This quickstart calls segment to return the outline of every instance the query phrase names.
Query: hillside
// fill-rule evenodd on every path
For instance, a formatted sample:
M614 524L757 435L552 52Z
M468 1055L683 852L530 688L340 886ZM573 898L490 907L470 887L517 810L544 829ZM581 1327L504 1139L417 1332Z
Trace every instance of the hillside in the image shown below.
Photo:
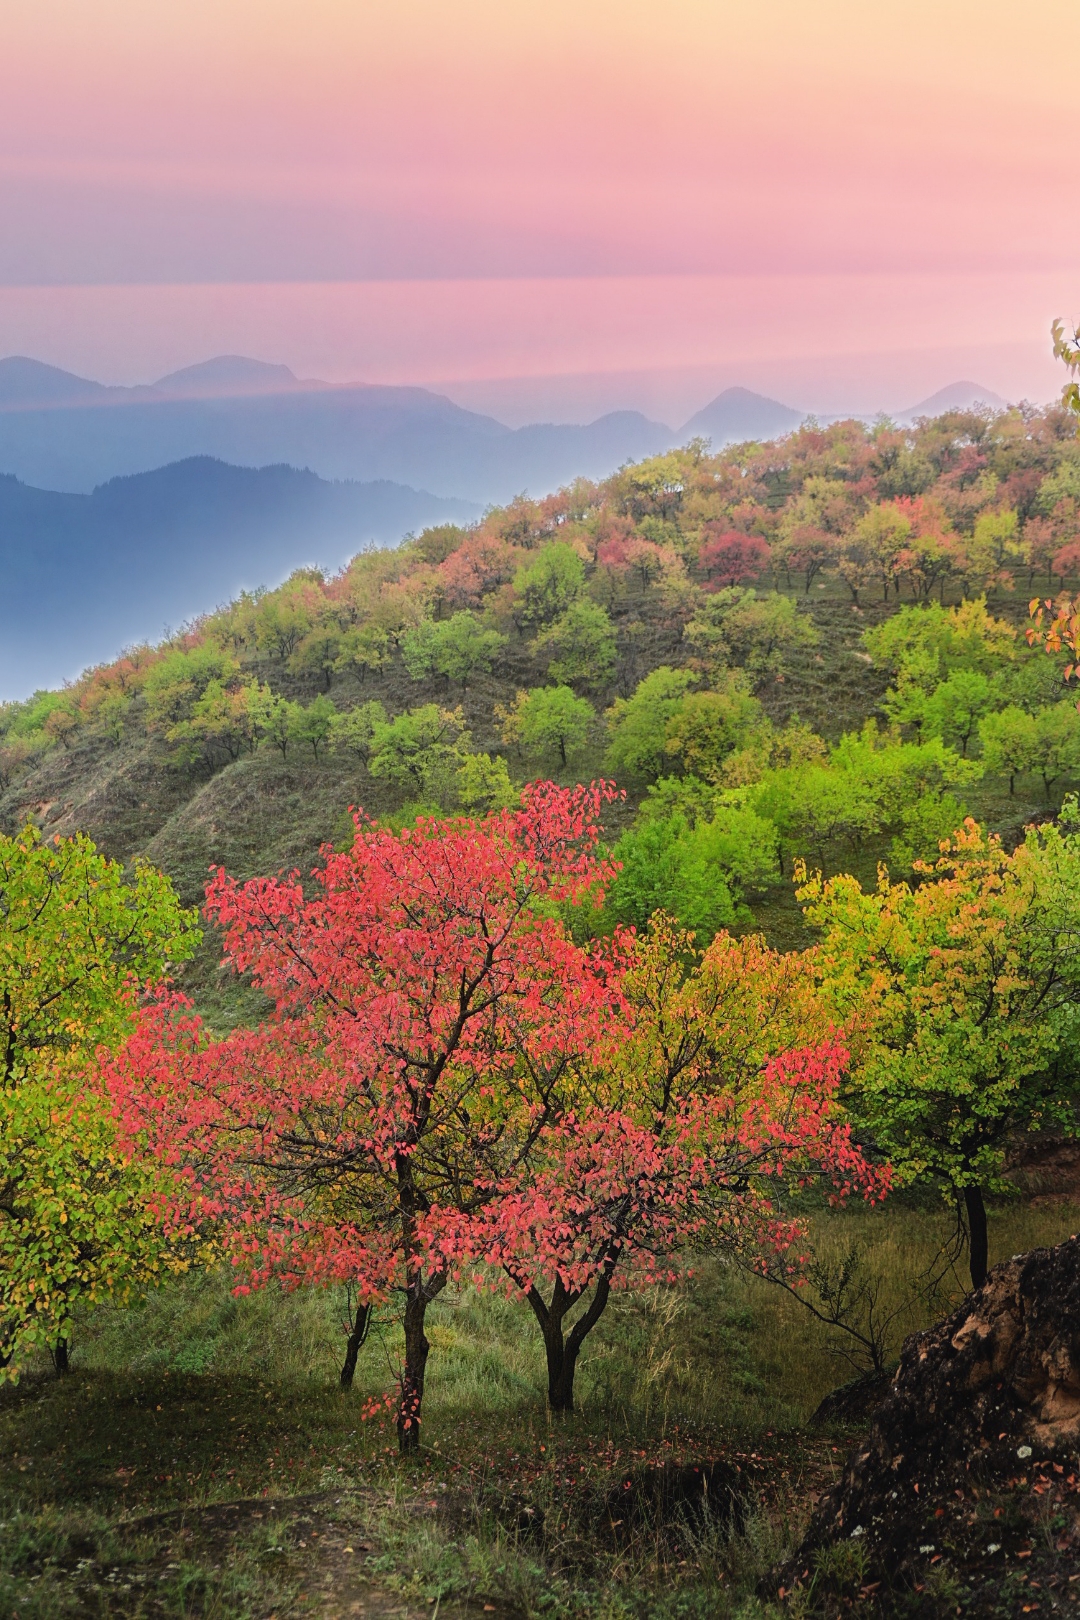
M30 487L9 476L0 476L0 693L21 695L69 677L132 642L152 638L246 589L278 582L303 563L335 568L367 544L395 544L402 534L442 520L467 521L479 515L478 507L384 481L364 484L326 482L311 472L280 465L251 469L199 457L142 474L112 480L84 496Z
M149 1019L114 1061L95 1046L114 1103L138 1122L138 1161L94 1151L93 1102L70 1046L99 1036L66 995L122 984L140 917L123 882L90 852L20 841L7 886L8 1183L9 1275L27 1276L22 1381L0 1390L0 1612L32 1616L87 1614L573 1616L808 1615L1027 1614L1077 1573L1075 1423L1044 1419L1074 1370L1030 1379L1075 1316L1076 1243L984 1271L988 1260L1062 1240L1076 1225L1076 1148L1047 1134L1075 1103L1076 896L1080 888L1080 713L1056 663L1024 638L1029 592L1075 585L1080 548L1080 441L1062 413L952 412L906 430L849 422L709 455L699 445L357 555L337 574L308 569L0 713L0 827L89 832L110 856L154 862L196 903L213 865L241 877L310 866L328 840L327 906L287 882L234 898L218 884L219 917L252 917L274 967L262 980L225 968L215 926L177 974L212 1039ZM540 1333L572 1290L515 1262L427 1274L422 1387L410 1378L406 1262L389 1278L360 1235L412 1243L416 1190L452 1199L479 1235L505 1198L516 1234L525 1197L576 1246L573 1326ZM514 804L529 779L588 780L603 772L625 786L601 832L620 865L596 908L543 885L561 794L483 826L444 820ZM97 1234L111 1207L148 1248L142 1269L96 1304ZM840 877L817 952L794 896L800 858ZM966 829L962 857L923 877L968 813L1015 845L1031 821L1061 821L1004 855ZM822 1098L838 1175L818 1177L813 1088L850 1066L851 1091ZM644 924L661 907L713 946L700 962L664 924L607 949L615 924ZM863 1442L837 1477L906 1340L900 1380L872 1419L880 1469ZM855 973L868 980L850 1055L834 1037ZM406 1064L444 1087L406 1114ZM138 884L170 926L175 899L152 870ZM537 1172L506 1145L532 1141L555 1089ZM181 1247L161 1272L177 1165ZM521 926L511 994L499 985L511 926ZM100 916L126 953L101 971ZM686 1187L663 1135L687 1147L695 1179ZM205 1182L212 1225L202 1240L204 1154L228 1179ZM350 804L383 822L352 843ZM566 873L598 872L575 836ZM442 818L415 838L386 837L424 814ZM643 1259L606 1293L627 1242ZM58 877L19 887L19 859Z
M908 872L969 810L1013 839L1027 820L1051 812L1080 780L1080 724L1051 664L1017 636L1029 594L1074 578L1080 553L1080 448L1062 412L951 413L906 430L847 422L707 455L698 449L652 458L595 485L582 481L539 503L521 499L467 526L435 526L397 549L361 553L337 575L303 570L275 592L243 596L182 634L94 669L69 688L0 710L1 817L8 829L29 816L51 833L85 827L112 856L149 855L195 900L213 861L242 874L312 861L320 841L343 835L349 803L381 817L485 807L537 773L568 780L613 773L629 793L608 826L626 868L605 918L637 920L662 900L700 930L761 925L778 944L803 938L789 878L795 856L872 878L879 857ZM208 532L196 567L210 568L216 541ZM211 992L209 953L192 980Z

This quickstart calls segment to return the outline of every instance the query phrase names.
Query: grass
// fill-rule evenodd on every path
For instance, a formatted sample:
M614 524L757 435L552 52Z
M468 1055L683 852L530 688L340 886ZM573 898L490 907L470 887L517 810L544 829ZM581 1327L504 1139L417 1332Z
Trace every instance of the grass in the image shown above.
M191 1279L85 1321L73 1346L73 1373L59 1380L43 1365L0 1395L0 1614L30 1620L56 1616L215 1616L225 1620L349 1613L343 1593L370 1614L489 1612L507 1617L593 1615L599 1620L767 1615L755 1586L795 1538L815 1495L833 1479L850 1437L808 1425L820 1397L851 1374L831 1333L784 1293L705 1259L681 1287L618 1296L587 1344L579 1376L579 1413L554 1421L546 1411L540 1339L529 1311L504 1295L459 1287L433 1305L423 1448L417 1461L401 1464L387 1404L401 1348L397 1325L385 1314L364 1348L354 1391L337 1388L341 1302L330 1293L275 1291L234 1299L224 1277ZM835 1259L857 1243L894 1316L891 1346L942 1309L916 1300L909 1287L948 1231L942 1210L896 1207L815 1216L815 1247ZM613 1522L610 1493L655 1463L718 1460L740 1467L753 1482L747 1519L737 1530L719 1517L667 1518L646 1512L630 1527ZM1064 1237L1078 1224L1076 1207L1012 1202L992 1213L995 1256Z

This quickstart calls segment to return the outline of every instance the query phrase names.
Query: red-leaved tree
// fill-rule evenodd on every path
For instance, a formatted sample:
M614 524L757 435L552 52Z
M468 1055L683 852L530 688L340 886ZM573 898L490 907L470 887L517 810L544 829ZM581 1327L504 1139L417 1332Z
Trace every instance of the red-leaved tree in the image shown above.
M769 567L771 555L769 544L760 537L736 531L723 531L721 526L714 523L706 525L706 535L699 550L698 561L710 589L754 584Z
M238 884L219 870L208 889L207 909L225 931L226 958L274 1000L275 1016L260 1028L208 1043L193 1017L174 1003L155 1006L105 1077L129 1137L150 1146L186 1177L191 1199L171 1212L177 1222L215 1217L243 1270L242 1288L270 1278L351 1281L365 1306L394 1289L403 1292L405 1348L397 1418L401 1448L416 1447L429 1346L424 1329L426 1308L446 1284L459 1231L509 1188L527 1184L536 1143L566 1105L556 1099L571 1059L599 1043L613 998L606 963L575 943L555 914L560 902L580 902L602 885L608 870L596 852L599 810L615 793L608 784L567 790L539 783L524 793L522 807L473 821L423 822L397 835L358 819L351 849L325 852L310 894L296 874Z

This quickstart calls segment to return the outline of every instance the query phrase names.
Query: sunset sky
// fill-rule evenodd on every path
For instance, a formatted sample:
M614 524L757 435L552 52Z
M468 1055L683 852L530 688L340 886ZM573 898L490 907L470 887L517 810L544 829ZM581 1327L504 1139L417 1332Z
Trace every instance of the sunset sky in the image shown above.
M432 384L505 417L588 413L624 402L676 416L732 381L765 389L808 409L899 407L963 375L1010 396L1048 397L1058 383L1046 336L1052 316L1080 316L1080 162L1075 135L1080 9L1075 0L870 0L410 0L94 0L5 0L0 85L0 353L24 352L112 381L138 381L225 349L283 361L307 376Z

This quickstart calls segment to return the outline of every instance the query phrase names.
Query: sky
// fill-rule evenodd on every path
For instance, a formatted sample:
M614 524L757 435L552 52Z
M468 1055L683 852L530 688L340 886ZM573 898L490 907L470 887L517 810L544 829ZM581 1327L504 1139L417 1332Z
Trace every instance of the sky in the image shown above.
M623 404L677 421L729 383L761 388L808 410L900 408L963 376L1010 397L1048 398L1059 384L1046 336L1052 317L1080 318L1080 156L1075 139L1075 63L1080 57L1080 4L1066 0L654 0L156 0L0 0L0 353L24 352L111 382L138 382L221 351L286 362L302 376L433 385L508 420L593 414Z

